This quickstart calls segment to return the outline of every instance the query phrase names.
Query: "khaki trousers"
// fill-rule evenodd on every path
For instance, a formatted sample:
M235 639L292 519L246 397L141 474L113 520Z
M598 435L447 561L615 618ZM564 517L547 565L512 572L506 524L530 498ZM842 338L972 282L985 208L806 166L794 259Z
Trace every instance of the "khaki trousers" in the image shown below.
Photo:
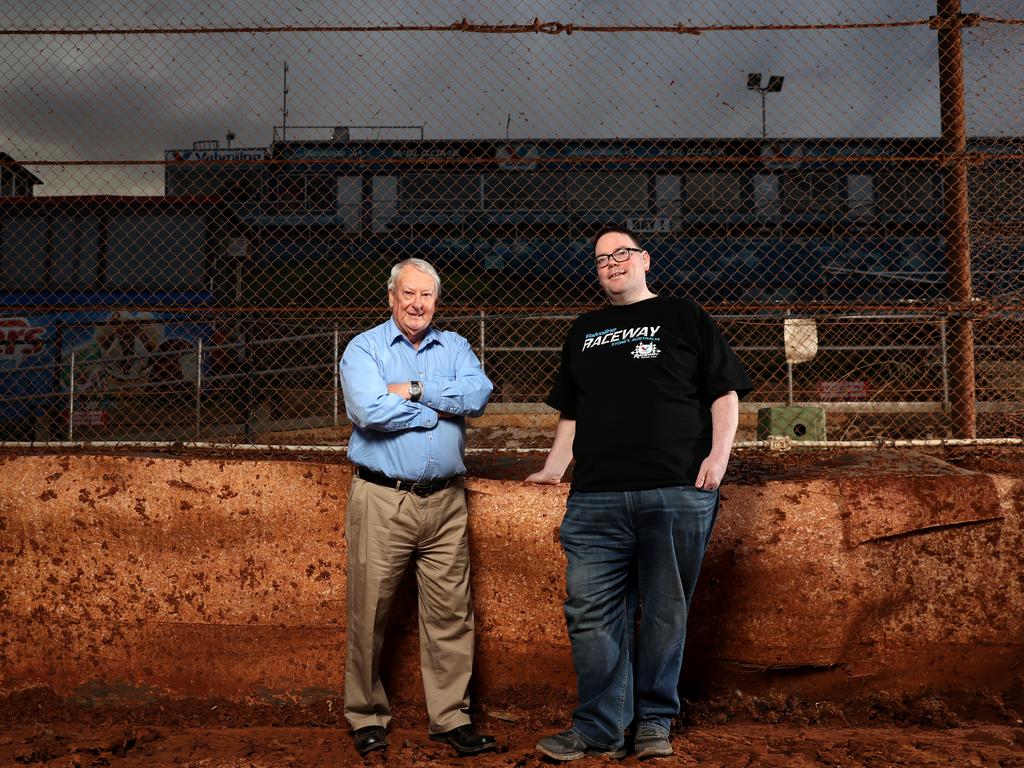
M346 517L348 622L345 679L345 715L353 729L376 725L387 726L391 718L388 698L379 677L381 650L393 600L409 560L415 561L418 595L420 662L431 733L448 731L470 722L468 689L472 671L474 647L474 621L471 597L466 502L461 480L427 498L387 488L353 477Z

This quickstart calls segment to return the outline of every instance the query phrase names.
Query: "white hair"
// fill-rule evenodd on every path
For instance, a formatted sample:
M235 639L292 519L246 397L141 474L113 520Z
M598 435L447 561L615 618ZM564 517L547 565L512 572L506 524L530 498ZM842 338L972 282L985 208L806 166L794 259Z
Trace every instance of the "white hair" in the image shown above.
M418 258L412 257L404 260L394 265L391 270L387 285L388 293L394 293L394 288L400 273L404 267L412 267L429 276L433 279L435 286L436 299L440 296L441 283L439 275L433 266L425 260Z

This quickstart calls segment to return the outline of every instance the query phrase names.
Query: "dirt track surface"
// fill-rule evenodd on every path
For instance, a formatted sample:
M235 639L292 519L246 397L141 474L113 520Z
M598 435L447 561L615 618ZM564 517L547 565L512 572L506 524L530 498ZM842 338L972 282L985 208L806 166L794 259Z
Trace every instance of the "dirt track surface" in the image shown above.
M295 768L362 765L413 768L460 766L483 768L537 768L550 765L533 752L537 738L564 728L568 712L561 706L542 705L523 709L491 710L477 715L476 724L499 739L499 751L460 759L447 747L428 740L421 711L413 705L397 706L386 752L371 753L364 761L358 756L337 707L327 700L314 707L250 707L205 701L165 703L140 710L75 709L40 691L0 699L0 766L43 766L65 768ZM982 692L955 698L880 694L842 703L804 701L780 695L748 696L736 691L731 696L691 704L673 736L674 757L643 762L652 766L696 766L716 768L912 767L965 766L1024 768L1024 724L1018 712L1022 697ZM632 755L621 762L587 757L572 764L581 768L642 764Z
M547 764L533 752L536 739L566 727L571 705L516 697L476 716L478 727L497 736L502 750L468 759L456 758L448 748L427 739L425 718L418 707L408 704L396 709L388 750L361 760L354 749L337 698L298 708L242 707L212 700L187 703L162 701L138 710L78 708L44 692L4 696L0 690L0 766L152 768L274 768L360 765L429 768L436 766L476 766L480 768L538 768ZM1024 679L1019 668L1007 669L1007 689L999 694L980 691L951 698L894 696L881 692L857 701L801 701L779 695L756 697L739 693L712 701L701 699L689 707L673 738L675 757L644 763L655 766L705 766L735 768L934 766L1024 767ZM1019 449L935 449L926 450L828 451L776 453L738 450L730 467L730 481L739 484L777 480L807 472L834 475L947 473L956 468L1020 477L1024 474L1024 452ZM470 472L481 477L520 479L543 461L543 453L513 457L497 453L474 455ZM602 758L588 758L572 764L584 768L617 764ZM287 454L280 458L313 462L345 459ZM640 765L635 757L627 757L622 765Z
M538 758L532 748L538 734L523 726L488 726L501 740L502 751L461 759L417 730L398 730L389 735L391 746L386 752L371 753L364 762L358 757L346 732L340 729L284 727L212 728L188 727L126 728L114 724L98 728L74 726L22 726L0 736L1 765L30 765L87 768L110 765L119 768L287 768L356 765L418 767L460 765L464 766L534 768L552 765ZM704 768L799 768L815 766L853 767L913 766L919 768L938 766L1024 766L1024 729L975 724L944 730L893 727L843 728L785 725L729 725L687 728L673 737L674 757L643 762L648 765L697 766ZM642 764L633 756L621 761L587 757L571 764L581 767Z

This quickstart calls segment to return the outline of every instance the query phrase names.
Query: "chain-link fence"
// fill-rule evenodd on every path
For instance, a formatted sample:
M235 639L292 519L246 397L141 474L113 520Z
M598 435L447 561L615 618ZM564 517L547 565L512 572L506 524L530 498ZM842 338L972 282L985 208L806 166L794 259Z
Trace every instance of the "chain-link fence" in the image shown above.
M589 238L602 224L625 224L638 233L653 262L649 282L659 293L691 295L715 316L758 385L743 407L757 416L758 435L785 434L800 438L1024 436L1024 92L1024 12L991 2L866 2L848 8L811 2L674 5L544 3L528 9L505 2L287 7L257 2L169 7L15 0L0 26L5 87L0 92L0 427L3 439L188 439L253 442L336 440L345 421L336 363L350 337L387 317L385 282L392 263L412 255L432 261L444 282L437 322L469 338L496 386L490 410L542 410L567 325L577 313L601 304Z

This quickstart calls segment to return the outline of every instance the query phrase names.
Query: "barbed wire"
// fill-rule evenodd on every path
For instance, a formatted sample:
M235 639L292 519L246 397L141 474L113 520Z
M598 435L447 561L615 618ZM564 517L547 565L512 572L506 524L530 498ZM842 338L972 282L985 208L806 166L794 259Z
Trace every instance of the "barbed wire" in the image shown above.
M493 24L472 22L465 18L449 24L323 25L149 27L127 27L48 28L44 27L0 29L0 36L57 36L64 37L87 36L186 35L311 33L454 32L477 34L542 34L555 35L579 33L659 33L696 35L721 32L836 31L887 29L948 24L950 20L933 17L893 21L742 24L694 25L681 23L671 24L586 24L544 21L535 16L532 22L513 24ZM962 14L952 21L968 26L983 24L1010 25L1024 25L1024 18L986 16L978 14Z
M51 28L40 27L0 30L0 36L23 36L188 35L310 33L453 32L476 34L522 34L526 33L556 35L582 33L660 33L697 35L720 32L824 31L883 29L933 25L935 17L893 21L851 22L814 22L810 23L693 25L689 24L583 24L541 20L536 16L532 22L513 24L492 24L472 22L465 18L449 24L327 25L236 26L150 27L127 27ZM1007 19L963 14L960 18L966 24L983 21L1004 24L1024 23L1024 19Z
M379 165L412 166L420 165L441 166L519 165L586 164L642 165L673 164L708 165L717 164L789 164L844 165L864 163L923 164L947 164L961 160L975 165L990 162L1024 161L1024 153L1000 153L969 151L965 153L945 153L914 155L850 155L834 156L812 155L731 155L716 156L696 155L669 155L653 157L614 156L596 155L546 156L542 158L478 157L403 157L399 158L373 157L372 164ZM18 164L37 166L241 166L322 165L364 165L369 161L364 157L342 157L290 158L114 159L61 159L41 160L24 158L0 163L3 167Z

